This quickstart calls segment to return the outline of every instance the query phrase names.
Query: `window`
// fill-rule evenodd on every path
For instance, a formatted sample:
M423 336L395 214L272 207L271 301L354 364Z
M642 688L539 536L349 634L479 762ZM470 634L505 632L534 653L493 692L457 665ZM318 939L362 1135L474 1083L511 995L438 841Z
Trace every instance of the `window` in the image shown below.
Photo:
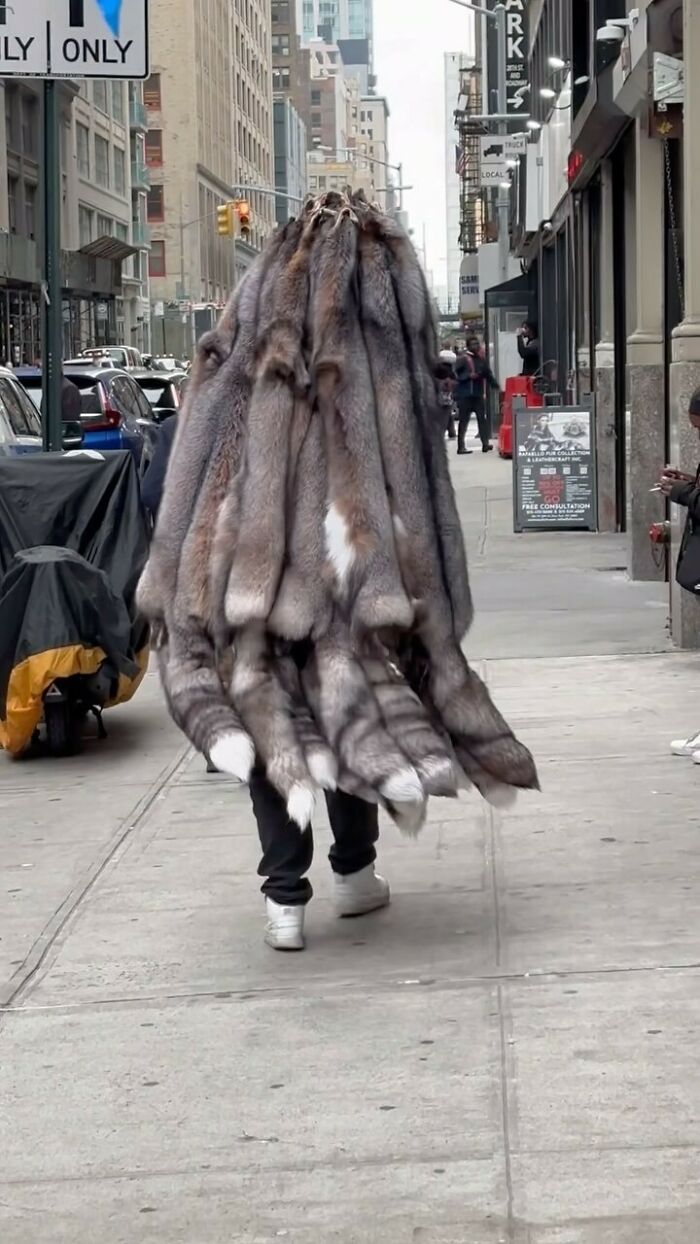
M93 221L93 212L89 209L81 205L79 208L79 243L81 247L85 246L92 241Z
M144 103L147 109L157 110L161 110L162 105L161 82L161 76L158 72L151 75L144 85L143 94Z
M124 93L124 87L122 81L112 81L112 113L114 120L120 124L124 124L125 120Z
M93 84L93 99L94 105L102 111L108 113L107 92L107 83L103 80L96 80Z
M89 141L90 137L88 128L79 123L76 126L77 156L79 175L86 179L90 179L90 146Z
M17 200L19 183L17 178L8 177L8 198L9 228L11 233L17 233Z
M36 186L25 183L25 234L30 238L34 238L36 229L36 202L37 190Z
M97 237L112 236L113 230L113 223L111 218L99 213L97 216Z
M146 164L150 167L162 167L163 163L163 134L161 130L149 130L146 136L145 149Z
M147 199L147 218L149 222L159 222L164 220L164 189L163 185L152 185L148 192Z
M38 122L37 101L36 97L23 94L21 101L22 131L22 148L25 155L36 158L38 151Z
M126 191L126 166L125 153L123 149L115 147L113 152L114 164L114 188L117 194L125 195Z
M272 56L290 56L290 39L288 34L273 34L271 42L272 44Z
M166 277L166 266L165 241L153 241L151 245L151 249L149 257L149 276L153 278Z
M291 87L291 76L289 68L280 69L278 68L273 68L272 79L273 90L277 91L284 90L289 90Z
M97 185L102 187L109 188L110 182L109 143L99 135L95 135L95 174Z
M311 111L311 124L313 128L320 128L322 123L321 117L321 113L316 111Z
M317 106L321 105L322 99L322 93L320 89L315 89L311 91L311 106Z
M120 240L124 242L128 242L128 226L118 221L115 225L115 236Z

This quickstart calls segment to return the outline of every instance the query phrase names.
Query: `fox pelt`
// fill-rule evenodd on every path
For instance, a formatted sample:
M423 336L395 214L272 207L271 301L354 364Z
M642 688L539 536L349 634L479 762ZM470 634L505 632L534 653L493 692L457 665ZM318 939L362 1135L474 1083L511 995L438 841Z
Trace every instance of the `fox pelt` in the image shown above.
M202 339L175 442L149 561L139 587L139 601L158 638L160 671L170 712L190 741L222 770L246 781L254 763L263 767L298 825L308 825L318 789L342 789L386 808L403 830L414 834L424 823L428 796L455 797L461 785L473 785L491 802L501 804L538 783L534 761L497 711L484 684L472 671L460 647L473 618L465 549L447 462L434 368L439 350L428 291L412 245L397 223L358 195L332 193L308 201L299 219L280 229L239 285L216 330Z

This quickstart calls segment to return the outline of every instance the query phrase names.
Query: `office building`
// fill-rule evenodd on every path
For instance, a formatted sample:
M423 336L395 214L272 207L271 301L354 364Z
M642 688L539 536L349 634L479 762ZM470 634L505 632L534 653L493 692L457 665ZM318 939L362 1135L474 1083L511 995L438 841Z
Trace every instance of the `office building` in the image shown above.
M306 128L290 98L275 98L273 103L275 187L281 194L276 200L276 219L278 224L284 224L287 220L299 215L307 190L307 145Z
M371 47L373 36L373 10L374 0L296 0L297 27L305 45L320 36L331 42L336 42L341 39L365 39L369 41L371 62Z
M271 31L270 5L262 0L219 0L214 4L193 4L191 0L151 0L151 77L145 86L144 97L148 118L145 154L151 185L147 202L151 236L151 299L162 322L158 329L169 349L190 351L195 337L214 323L238 278L250 264L275 224L274 195L259 191L274 186ZM217 207L244 195L253 212L250 242L217 235Z

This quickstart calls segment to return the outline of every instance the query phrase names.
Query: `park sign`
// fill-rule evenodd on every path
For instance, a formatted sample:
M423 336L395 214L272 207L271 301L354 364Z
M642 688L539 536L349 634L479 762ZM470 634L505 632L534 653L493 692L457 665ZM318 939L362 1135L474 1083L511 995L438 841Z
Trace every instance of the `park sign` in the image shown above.
M145 79L149 73L148 36L148 0L7 0L0 0L0 77L86 78Z

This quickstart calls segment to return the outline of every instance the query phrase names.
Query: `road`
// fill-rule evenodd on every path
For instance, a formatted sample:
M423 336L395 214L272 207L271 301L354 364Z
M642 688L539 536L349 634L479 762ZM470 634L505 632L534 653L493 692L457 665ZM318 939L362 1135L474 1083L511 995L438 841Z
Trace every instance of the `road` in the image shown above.
M333 920L326 852L328 832L321 819L306 955L279 957L263 945L256 844L246 792L221 777L208 778L166 716L152 675L133 704L110 716L110 738L73 761L14 764L0 758L0 922L3 992L0 1034L0 1237L5 1244L453 1244L685 1244L700 1237L700 1082L696 1065L700 1018L700 771L668 755L668 738L698 725L698 658L669 650L665 588L627 583L620 537L512 534L509 467L476 453L453 463L480 615L466 647L507 715L537 755L544 789L503 818L472 797L434 805L430 825L416 843L386 827L379 858L396 896L390 909L355 923Z

